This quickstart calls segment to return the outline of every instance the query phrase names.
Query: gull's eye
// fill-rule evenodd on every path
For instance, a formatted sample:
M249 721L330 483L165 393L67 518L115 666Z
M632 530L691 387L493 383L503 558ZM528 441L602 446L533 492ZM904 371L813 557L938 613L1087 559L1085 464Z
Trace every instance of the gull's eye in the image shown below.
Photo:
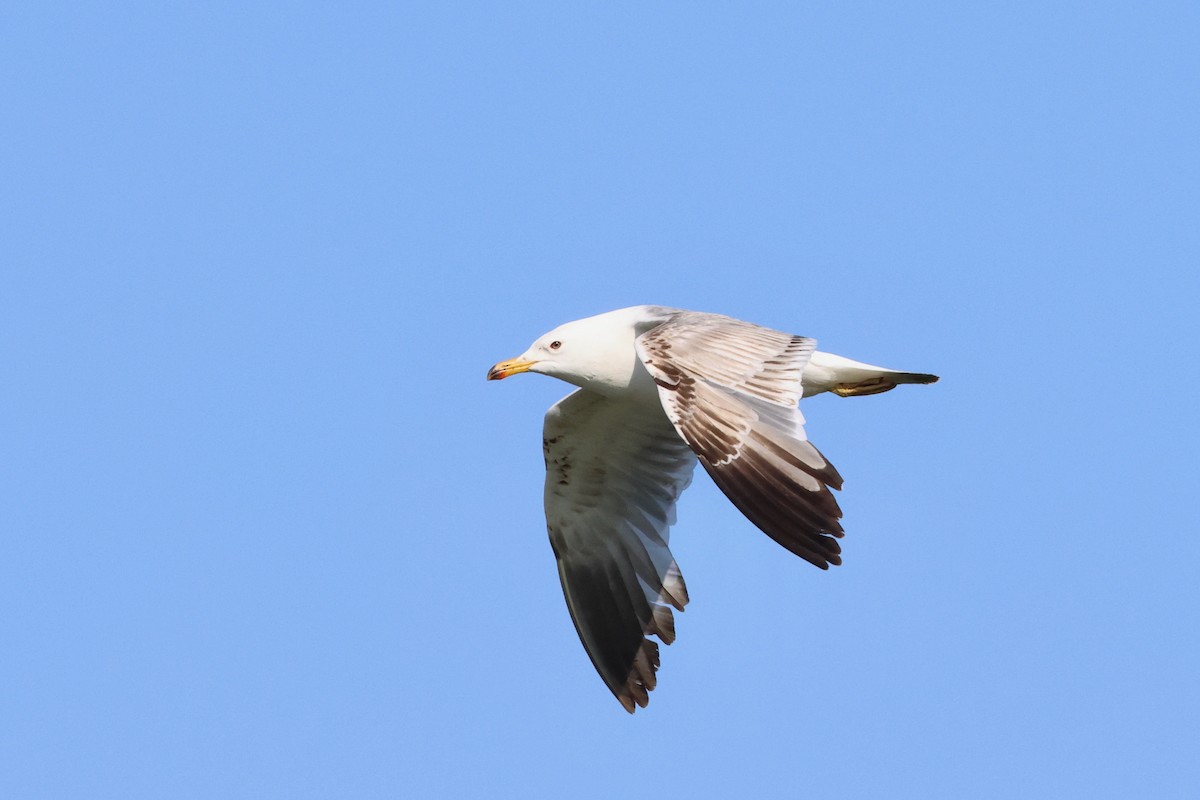
M548 345L551 350L558 350L562 345L561 341L555 340Z

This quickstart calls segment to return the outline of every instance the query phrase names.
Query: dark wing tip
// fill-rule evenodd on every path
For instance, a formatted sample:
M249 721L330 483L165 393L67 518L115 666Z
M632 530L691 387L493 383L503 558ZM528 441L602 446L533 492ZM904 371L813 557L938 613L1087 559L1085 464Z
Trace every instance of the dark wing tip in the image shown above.
M638 650L630 666L624 685L617 689L613 689L613 694L628 713L633 714L637 707L647 708L650 693L657 685L656 673L660 664L658 644L650 640L643 639L642 645Z
M785 548L807 562L823 570L827 570L831 566L841 566L843 562L840 554L827 552L815 553L809 549L801 549L768 533L774 539Z

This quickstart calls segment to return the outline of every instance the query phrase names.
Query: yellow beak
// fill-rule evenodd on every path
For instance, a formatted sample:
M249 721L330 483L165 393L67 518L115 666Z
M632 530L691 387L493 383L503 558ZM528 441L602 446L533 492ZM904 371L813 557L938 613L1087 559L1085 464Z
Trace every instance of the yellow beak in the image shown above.
M532 366L538 362L523 360L516 358L498 363L491 368L487 374L487 380L499 380L517 374L529 371Z

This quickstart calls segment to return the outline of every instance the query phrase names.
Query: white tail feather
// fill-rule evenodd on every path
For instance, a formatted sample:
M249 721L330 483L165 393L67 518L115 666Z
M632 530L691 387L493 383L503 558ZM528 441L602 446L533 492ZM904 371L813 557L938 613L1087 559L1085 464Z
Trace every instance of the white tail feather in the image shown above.
M829 390L843 396L853 396L880 393L891 389L900 384L924 384L936 382L939 378L933 375L898 371L859 362L833 354L815 351L806 365L802 376L803 396L807 397Z

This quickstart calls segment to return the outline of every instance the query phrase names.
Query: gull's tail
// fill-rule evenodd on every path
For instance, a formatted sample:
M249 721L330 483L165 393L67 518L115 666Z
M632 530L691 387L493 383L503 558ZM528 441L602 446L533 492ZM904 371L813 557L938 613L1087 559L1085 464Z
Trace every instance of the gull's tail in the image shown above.
M901 384L929 384L939 380L937 375L897 371L858 362L839 356L818 351L813 353L802 374L803 392L805 397L826 391L831 391L843 397L871 395L888 391Z

